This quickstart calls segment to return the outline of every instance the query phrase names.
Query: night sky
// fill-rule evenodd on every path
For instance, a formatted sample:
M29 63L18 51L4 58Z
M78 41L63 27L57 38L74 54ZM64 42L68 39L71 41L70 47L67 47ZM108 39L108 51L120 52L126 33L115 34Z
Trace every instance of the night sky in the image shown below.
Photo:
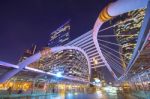
M25 49L30 48L32 44L37 44L39 48L46 46L48 42L49 34L56 29L65 22L70 19L71 31L70 36L71 34L71 39L73 39L81 35L86 32L92 28L100 10L108 3L108 0L0 0L0 53L0 60L6 61L12 63L17 63L19 58L23 53Z
M74 39L79 36L88 31L92 28L99 13L105 5L107 5L111 0L0 0L0 60L8 62L15 64L19 63L18 62L19 57L23 54L24 50L30 48L33 44L37 44L38 47L41 48L48 45L47 44L49 39L49 34L60 26L68 20L71 20L70 24L71 26L71 39Z

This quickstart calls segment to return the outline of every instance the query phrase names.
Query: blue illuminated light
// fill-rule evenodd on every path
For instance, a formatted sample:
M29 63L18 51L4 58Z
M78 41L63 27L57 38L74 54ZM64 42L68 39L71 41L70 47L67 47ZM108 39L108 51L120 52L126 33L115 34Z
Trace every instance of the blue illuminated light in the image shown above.
M59 72L55 75L58 77L62 77L62 73L60 72Z
M73 97L73 94L72 93L68 93L68 97Z
M99 83L101 81L97 78L93 79L95 80L95 83Z

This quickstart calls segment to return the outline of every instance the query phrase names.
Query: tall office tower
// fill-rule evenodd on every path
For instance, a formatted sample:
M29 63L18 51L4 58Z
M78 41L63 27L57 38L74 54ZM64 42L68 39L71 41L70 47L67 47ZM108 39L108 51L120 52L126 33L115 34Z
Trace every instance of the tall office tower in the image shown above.
M48 46L51 47L60 46L65 44L69 42L70 35L69 37L70 29L70 21L67 21L66 23L61 26L56 30L50 34Z
M61 46L69 42L69 37L70 39L69 35L70 31L70 21L68 21L65 23L57 29L50 34L49 37L48 47L52 48L51 47ZM36 67L34 65L34 69L35 68L42 69L43 71L46 67L44 66L51 67L52 63L51 65L52 61L51 63L50 58L42 58L37 62L36 61L33 65L32 63L31 68L34 64L35 65L35 64L37 65L36 66ZM43 47L44 50L46 47ZM38 63L38 64L36 64L36 63Z
M140 32L140 30L143 20L145 13L145 9L138 9L140 10L135 10L124 14L117 17L113 20L112 19L112 23L119 24L114 27L114 32L117 36L116 35L117 39L117 40L120 45L121 45L123 46L119 48L120 52L121 53L122 53L121 57L123 60L123 66L126 66L129 62L132 57L133 52L136 46L137 41L139 32Z

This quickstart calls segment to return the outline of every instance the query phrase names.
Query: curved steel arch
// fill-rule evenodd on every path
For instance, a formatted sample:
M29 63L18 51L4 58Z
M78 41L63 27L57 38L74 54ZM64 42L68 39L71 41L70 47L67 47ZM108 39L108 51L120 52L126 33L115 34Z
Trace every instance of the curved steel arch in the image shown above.
M104 62L106 66L116 80L118 79L118 78L112 69L107 62L101 51L98 41L97 37L98 35L99 30L103 24L104 23L109 20L113 18L111 17L117 16L124 13L137 9L146 7L149 1L150 0L145 0L141 2L140 0L119 0L115 2L110 4L103 9L100 13L94 25L93 32L93 40L97 50L100 56Z
M56 53L63 50L70 50L71 49L80 51L85 57L87 60L89 72L89 74L91 77L91 68L89 59L87 55L84 51L85 50L83 50L80 48L72 46L58 46L60 47L47 48L30 57L18 64L19 68L14 69L10 71L5 74L0 78L0 82L4 82L12 77L16 74L18 73L30 64L38 60L42 57L44 57L52 52L55 53ZM88 80L90 80L90 77L89 78Z

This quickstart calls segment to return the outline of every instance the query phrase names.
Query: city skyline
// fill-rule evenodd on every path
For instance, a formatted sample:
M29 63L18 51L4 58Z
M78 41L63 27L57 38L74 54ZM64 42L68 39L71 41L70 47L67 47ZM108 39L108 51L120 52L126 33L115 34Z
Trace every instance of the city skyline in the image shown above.
M101 1L97 0L93 1L83 1L79 3L78 1L66 0L68 1L60 1L64 3L56 3L59 1L51 1L53 2L47 1L36 0L31 1L27 0L22 2L17 0L15 1L8 1L10 2L5 1L1 1L1 16L0 21L1 19L0 28L1 26L0 33L0 46L1 44L0 53L0 59L16 64L18 62L19 58L23 53L25 49L30 48L32 44L36 44L39 48L44 47L47 45L49 33L50 33L56 29L63 23L69 19L71 20L70 26L72 27L70 31L71 33L71 40L74 39L79 36L88 31L92 28L95 21L95 19L99 13L99 9L101 9L110 1Z
M49 99L53 98L64 99L113 99L111 98L120 99L149 99L150 95L150 20L150 0L138 1L140 0L93 0L95 1L88 0L84 1L70 0L27 0L23 1L17 0L12 1L8 0L0 1L1 14L0 19L0 71L0 98L28 98Z

